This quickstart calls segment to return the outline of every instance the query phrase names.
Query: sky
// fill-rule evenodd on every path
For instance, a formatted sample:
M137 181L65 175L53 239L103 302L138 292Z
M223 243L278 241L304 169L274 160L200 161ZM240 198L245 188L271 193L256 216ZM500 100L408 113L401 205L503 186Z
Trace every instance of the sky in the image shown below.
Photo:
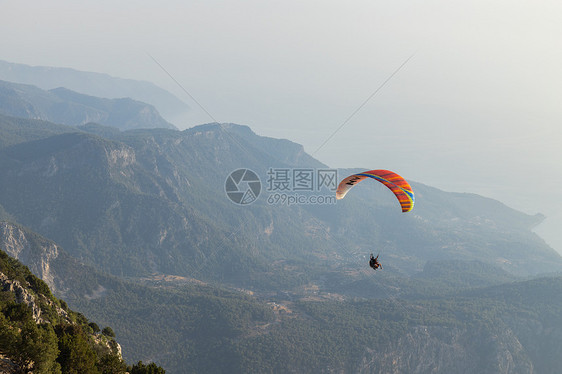
M260 135L289 139L303 145L313 156L332 167L384 168L398 171L404 178L450 191L478 193L525 212L546 214L547 220L534 230L562 254L562 106L562 3L555 1L462 1L440 0L412 1L259 1L214 0L198 1L62 1L38 2L0 0L0 59L30 65L69 67L79 70L100 72L119 77L151 81L175 94L193 109L185 116L172 120L180 129L214 121L246 124Z

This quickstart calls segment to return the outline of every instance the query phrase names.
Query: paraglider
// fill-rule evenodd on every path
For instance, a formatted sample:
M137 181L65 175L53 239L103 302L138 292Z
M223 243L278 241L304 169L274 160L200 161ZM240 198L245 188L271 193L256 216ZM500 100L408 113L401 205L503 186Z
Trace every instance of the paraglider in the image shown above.
M377 270L378 268L382 269L382 265L378 260L379 255L378 255L375 257L374 258L372 253L371 252L369 264L374 270Z
M373 170L360 173L354 174L342 180L339 185L336 192L336 199L343 199L351 188L358 183L367 178L372 178L382 183L392 191L398 200L401 206L403 212L408 212L412 210L414 205L414 193L408 182L398 174L388 170L384 170Z
M372 178L382 183L392 191L398 200L401 206L402 212L408 212L412 210L414 205L414 193L410 185L406 180L396 173L388 170L378 169L380 170L371 170L349 176L340 182L336 191L336 199L343 199L345 196L353 186L367 178ZM375 270L382 269L382 265L378 260L379 254L375 258L371 252L369 266Z

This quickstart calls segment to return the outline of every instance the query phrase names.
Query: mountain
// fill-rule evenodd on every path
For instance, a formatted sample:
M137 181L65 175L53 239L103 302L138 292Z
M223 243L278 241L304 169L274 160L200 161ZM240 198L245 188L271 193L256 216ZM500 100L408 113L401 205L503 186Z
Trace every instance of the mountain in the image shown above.
M64 88L58 88L46 91L34 86L13 83L0 80L0 114L18 117L43 120L71 126L77 126L92 122L96 122L104 125L113 126L124 130L139 128L176 128L163 119L153 106L127 98L113 99L104 99L77 93Z
M205 211L205 204L220 204L227 213L233 204L224 197L223 176L196 175L207 166L200 159L207 151L203 149L194 152L191 145L200 144L200 136L163 131L125 134L131 144L140 149L138 154L131 145L83 133L70 133L4 148L2 162L6 173L0 182L6 198L13 193L21 196L15 201L3 200L1 204L9 212L18 205L23 214L15 219L60 243L77 257L93 263L103 263L102 268L115 274L140 275L155 271L188 276L197 267L200 273L207 270L201 266L209 266L212 273L240 275L232 266L243 266L250 271L264 270L267 260L262 256L252 256L244 241L237 243L238 239L228 237L228 224L232 217ZM224 250L234 260L227 263L205 262L206 255L228 242L235 246ZM220 197L199 195L198 191L210 190L213 179L217 181L214 188L220 191ZM20 173L21 162L28 163L35 171ZM51 172L37 171L47 166L42 162L53 163ZM176 148L173 156L184 161L178 164L168 158L175 150L168 147ZM180 135L185 143L178 148L174 145ZM151 146L156 139L162 142L157 148ZM30 213L38 208L42 213L38 215ZM200 258L201 262L193 262L192 258ZM38 182L37 177L47 179ZM72 203L68 198L75 195ZM26 191L16 192L20 187ZM212 146L208 141L204 146Z
M171 93L149 82L118 78L104 74L80 71L68 68L34 66L0 61L0 80L13 82L36 86L44 90L50 90L63 87L76 92L91 96L115 99L120 98L129 98L154 105L161 114L168 119L177 117L189 110L188 106Z
M72 372L95 373L120 373L143 368L143 363L127 367L121 356L121 346L114 340L115 334L109 326L101 330L97 324L89 321L81 314L69 309L65 302L53 296L46 283L32 274L27 267L7 255L4 251L0 251L0 358L0 369L2 373L68 373ZM154 366L159 372L163 373L162 369ZM3 224L3 231L9 228ZM37 254L32 247L30 252ZM17 240L10 243L18 245ZM48 277L48 272L43 274Z
M104 275L73 260L56 244L18 225L3 223L0 227L0 248L32 264L37 271L49 268L42 276L56 284L66 284L70 303L98 321L112 324L123 345L123 356L156 361L172 373L193 372L245 373L252 372L322 372L363 373L397 372L402 373L555 373L562 363L560 354L562 311L559 295L562 291L562 278L555 276L522 281L482 263L456 264L454 277L444 276L444 272L455 264L433 264L424 271L423 286L415 279L410 288L428 287L433 295L419 298L335 298L322 292L289 300L282 294L265 297L198 284L181 277L158 277L144 280L144 284L132 283ZM441 294L442 280L456 278L465 280ZM480 274L477 287L469 287L474 274ZM35 279L29 284L43 284L26 270L26 279ZM1 252L2 261L14 263Z
M7 116L0 114L0 121L1 125L0 136L0 148L3 148L12 145L45 138L54 135L71 132L76 132L76 129L65 125L59 125L46 121Z
M472 194L451 193L410 181L417 196L414 211L403 215L393 194L380 183L361 183L343 200L335 202L333 184L358 170L332 169L304 152L303 147L288 140L260 137L247 126L211 123L182 131L161 128L126 130L90 122L77 127L44 121L0 115L0 247L26 264L74 308L94 320L113 326L123 344L125 359L159 362L170 372L413 372L551 373L560 367L559 336L561 278L555 274L561 272L562 258L531 230L545 217L523 214L495 200ZM374 273L366 264L370 252L380 253L383 269ZM26 108L21 96L7 95L13 108Z
M313 170L326 167L301 151L303 147L287 141L259 137L244 126L209 124L182 131L161 129L112 132L103 127L92 125L80 128L80 132L66 133L9 146L1 149L0 170L0 206L18 222L59 243L74 257L115 275L145 276L154 272L224 282L242 287L270 289L293 289L312 283L341 288L343 275L350 283L370 276L362 272L365 254L380 251L390 270L407 275L421 271L428 260L477 260L496 265L514 274L527 275L560 270L561 257L530 230L541 218L520 213L496 201L471 194L448 193L413 182L417 206L412 214L400 214L393 196L383 187L373 183L358 187L346 199L334 204L275 205L271 201L277 191L268 191L272 171ZM225 195L225 180L229 173L240 168L252 169L261 177L263 194L255 203L245 206L234 205ZM322 190L322 197L332 196L333 192ZM339 170L340 176L351 172Z
M84 311L90 318L94 317L96 321L106 323L111 322L123 345L123 356L129 361L135 362L139 360L164 362L180 373L190 366L199 367L199 371L204 367L209 354L208 347L219 343L227 345L233 336L243 337L261 325L271 322L273 316L268 305L256 301L245 294L193 283L179 277L173 278L182 286L176 289L165 285L165 280L150 285L134 284L102 273L74 259L60 246L22 226L7 222L0 222L0 255L7 258L6 254L28 265L30 270L45 280L44 288L50 287L54 293L65 298L71 306ZM170 359L170 351L179 351L190 358L191 363Z

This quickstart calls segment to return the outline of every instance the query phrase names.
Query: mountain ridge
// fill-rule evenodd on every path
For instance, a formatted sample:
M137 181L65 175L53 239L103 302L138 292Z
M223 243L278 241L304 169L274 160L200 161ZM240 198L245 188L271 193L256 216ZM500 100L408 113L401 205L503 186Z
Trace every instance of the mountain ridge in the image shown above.
M544 339L557 345L558 329L548 324L548 318L559 318L553 297L559 290L557 278L540 294L541 283L523 283L520 278L561 269L560 257L529 229L540 218L518 212L496 201L471 194L449 193L412 181L417 199L413 214L402 214L393 195L382 185L366 182L337 204L284 206L268 204L267 178L270 168L282 170L326 168L323 164L308 157L296 143L257 136L247 127L230 124L210 124L182 131L170 129L143 129L123 131L91 123L69 129L41 121L20 120L0 115L0 138L10 134L0 152L0 206L16 225L4 223L27 238L0 230L0 236L41 248L42 254L26 255L36 272L43 275L76 309L115 328L130 357L154 359L172 372L197 371L232 372L446 372L463 367L476 372L506 372L515 366L522 373L558 367L559 360L540 352ZM238 206L229 201L224 188L226 176L235 168L251 168L262 178L264 195L248 206ZM374 273L367 266L367 253L380 250L385 270ZM535 300L516 299L521 290L538 294ZM535 305L543 306L554 303L548 314L535 314ZM501 301L493 296L505 289L511 289ZM549 330L529 330L527 326L548 326ZM339 180L351 170L338 170ZM24 250L10 250L23 258ZM294 341L299 341L299 352L294 351ZM17 123L24 124L16 137ZM218 352L222 360L212 360Z
M25 65L0 60L0 80L9 81L37 86L45 90L49 90L59 87L65 87L71 90L92 96L110 98L122 98L129 97L135 100L152 104L169 120L182 114L189 110L189 106L169 92L149 82L113 77L107 74L81 71L69 68L65 68Z
M302 153L302 146L288 141L259 137L246 126L213 124L182 131L163 129L147 129L108 133L105 128L93 124L79 129L74 133L58 134L29 143L23 142L2 149L0 192L4 198L0 202L5 210L23 224L60 243L77 257L91 264L104 265L113 274L141 275L155 271L182 276L205 276L207 280L220 274L239 282L244 274L262 274L278 260L275 272L281 277L287 258L298 263L300 276L293 278L313 279L326 270L319 266L313 271L306 263L314 258L327 265L331 257L338 260L328 268L359 267L357 254L373 252L367 243L356 242L353 248L342 248L341 242L370 235L385 245L381 250L396 267L408 273L420 271L426 261L435 259L480 258L516 272L531 273L556 271L562 260L528 229L538 218L515 211L496 201L469 194L447 193L412 181L417 200L413 214L401 214L396 211L395 198L384 188L374 183L364 183L344 200L333 205L276 206L268 203L268 171L272 168L283 170L325 168L323 164ZM245 209L231 204L223 190L228 173L238 168L251 168L261 177L264 196ZM219 248L232 260L228 265L217 261ZM43 207L43 215L36 215L37 207ZM536 253L529 253L528 247L535 248ZM410 234L403 236L404 226Z
M123 129L152 127L174 128L176 127L164 120L152 105L126 98L112 99L100 98L77 93L64 88L59 88L47 91L41 89L36 86L0 81L0 113L5 115L33 119L38 119L73 126L79 126L91 122L95 122Z

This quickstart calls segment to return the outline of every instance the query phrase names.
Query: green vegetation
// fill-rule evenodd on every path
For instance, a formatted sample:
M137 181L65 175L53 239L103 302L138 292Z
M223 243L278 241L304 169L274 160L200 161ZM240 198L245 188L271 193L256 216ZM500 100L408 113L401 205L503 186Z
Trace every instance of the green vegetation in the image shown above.
M255 298L215 288L189 285L160 284L154 287L125 284L108 292L103 299L77 300L77 307L94 315L97 320L110 321L124 344L125 356L132 357L160 355L160 363L171 372L251 372L268 373L337 371L358 372L365 361L371 359L370 355L407 355L412 347L403 348L399 345L418 330L429 331L417 339L430 339L437 345L447 346L457 339L464 355L475 354L481 362L475 372L485 372L496 364L496 356L487 357L488 351L498 350L498 345L507 345L516 354L512 339L518 339L527 353L517 359L520 364L554 368L562 363L562 358L554 353L561 343L559 334L562 323L562 301L557 297L562 291L562 278L550 278L479 288L450 287L446 293L439 295L438 290L444 285L440 279L434 282L426 277L421 288L428 296L410 294L409 299L368 299L362 298L334 301L327 298L315 301L304 298L291 301L280 299L274 304ZM466 267L468 272L478 273L480 268L474 265ZM491 283L495 282L495 275L491 273ZM386 372L388 368L381 368L379 372ZM553 346L545 345L544 338Z
M139 362L128 369L129 374L164 374L165 372L162 368L153 363L151 363L147 365L143 364L141 360Z
M90 373L95 374L126 373L127 367L120 354L113 330L109 327L105 327L101 335L96 324L87 320L82 314L69 310L64 302L54 297L45 282L34 276L26 266L11 258L4 252L0 250L0 271L2 275L3 291L0 291L0 351L17 369L17 373ZM138 373L165 373L160 367L153 365L148 367L140 367Z
M59 125L45 121L31 119L27 119L15 117L11 117L0 114L0 148L36 140L59 134L78 131L76 129L68 126Z
M218 372L228 372L228 368L236 365L241 355L231 343L244 339L262 326L275 323L274 313L269 306L250 296L214 287L185 284L152 286L143 286L126 282L115 282L112 289L106 292L103 298L93 299L75 298L69 300L75 309L88 310L89 316L105 323L110 321L123 347L123 355L129 362L139 357L158 357L158 363L171 372L209 372L208 365L217 365ZM220 351L221 359L211 358Z

